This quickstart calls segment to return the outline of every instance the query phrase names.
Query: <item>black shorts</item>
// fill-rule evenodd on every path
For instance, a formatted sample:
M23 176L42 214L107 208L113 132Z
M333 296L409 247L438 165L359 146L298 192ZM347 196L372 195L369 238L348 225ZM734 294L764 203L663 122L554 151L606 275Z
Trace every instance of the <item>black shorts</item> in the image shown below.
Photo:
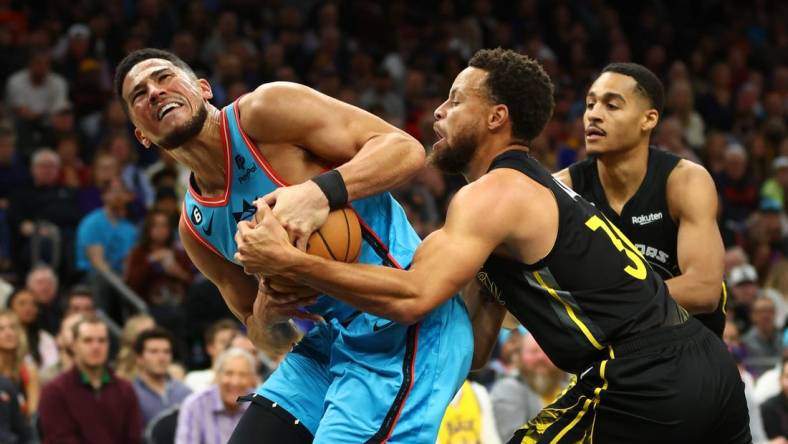
M733 360L722 341L695 319L691 318L683 324L649 331L613 347L612 358L591 365L554 403L546 407L513 436L509 443L573 443L577 442L610 443L751 443L748 412L741 378Z
M311 444L314 438L309 430L288 412L271 401L259 395L250 395L239 398L239 402L251 402L250 406L244 413L229 439L228 444L248 444L265 442L295 444Z

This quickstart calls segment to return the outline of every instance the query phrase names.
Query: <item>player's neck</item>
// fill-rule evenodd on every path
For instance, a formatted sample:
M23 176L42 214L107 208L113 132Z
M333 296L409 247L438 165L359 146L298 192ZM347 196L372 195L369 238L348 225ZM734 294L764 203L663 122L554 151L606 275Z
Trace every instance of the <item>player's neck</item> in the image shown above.
M177 162L187 167L192 171L203 196L208 197L223 193L225 188L225 181L227 169L221 129L221 111L214 107L209 107L205 123L197 136L184 145L169 152Z
M503 152L516 149L528 152L530 148L521 141L515 141L508 137L496 137L491 139L480 145L468 166L468 169L463 174L469 183L478 179L482 176L487 173L494 159Z
M643 146L638 146L613 153L608 153L597 158L597 166L600 180L611 207L618 212L623 206L637 191L645 177L648 165L648 147L646 141Z

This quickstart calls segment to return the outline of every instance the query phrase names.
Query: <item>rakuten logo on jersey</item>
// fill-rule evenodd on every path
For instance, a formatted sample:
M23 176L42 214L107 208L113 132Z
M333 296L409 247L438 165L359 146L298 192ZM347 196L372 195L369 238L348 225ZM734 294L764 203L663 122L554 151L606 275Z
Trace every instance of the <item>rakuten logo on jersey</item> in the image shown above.
M632 223L636 225L646 225L656 221L660 220L664 217L661 212L653 213L645 215L635 216L632 217Z

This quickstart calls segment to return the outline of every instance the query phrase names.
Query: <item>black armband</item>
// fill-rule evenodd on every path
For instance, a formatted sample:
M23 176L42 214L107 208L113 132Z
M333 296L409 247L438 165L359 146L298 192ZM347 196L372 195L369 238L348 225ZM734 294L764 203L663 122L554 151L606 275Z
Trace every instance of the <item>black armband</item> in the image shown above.
M348 201L348 195L344 180L343 179L340 172L335 169L331 170L314 177L311 180L317 184L326 197L329 203L329 207L333 210L345 206Z

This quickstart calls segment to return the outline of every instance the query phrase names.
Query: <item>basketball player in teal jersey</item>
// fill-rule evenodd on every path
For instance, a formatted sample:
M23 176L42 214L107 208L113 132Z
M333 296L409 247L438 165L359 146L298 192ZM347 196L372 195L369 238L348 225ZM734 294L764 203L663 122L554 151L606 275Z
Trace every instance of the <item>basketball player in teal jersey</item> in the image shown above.
M360 218L363 240L360 262L395 267L407 267L420 240L408 222L403 210L386 191L400 185L423 165L423 148L411 137L369 113L294 83L273 83L262 86L221 110L210 105L211 86L172 53L148 48L130 54L117 66L116 90L144 146L158 145L193 171L179 226L182 242L195 265L216 284L230 309L246 326L257 347L289 351L296 336L288 317L323 318L325 322L317 322L253 397L230 442L236 444L269 439L284 443L389 442L393 443L434 442L444 410L468 373L473 338L468 314L459 296L449 299L416 325L400 325L357 310L328 296L321 296L305 311L272 309L256 278L246 274L235 260L236 246L234 239L238 223L252 220L256 210L253 202L262 197L274 205L275 217L290 230L290 241L303 248L310 234L322 225L330 209L349 204Z
M480 50L455 80L447 99L435 112L435 128L441 139L434 145L432 161L446 171L463 173L470 183L459 191L450 203L445 225L423 241L407 270L334 262L306 254L290 245L287 234L265 205L260 204L257 227L242 221L237 234L239 258L248 269L301 280L364 310L407 324L417 322L476 276L502 306L484 308L500 324L507 308L534 336L557 367L577 375L576 383L511 438L510 443L644 443L750 443L747 409L739 373L724 344L673 301L665 285L636 248L599 210L552 176L528 154L527 142L539 134L551 116L553 105L553 83L535 61L509 50ZM298 303L298 297L271 292L270 296L281 308Z
M656 75L643 66L631 63L616 63L607 66L589 89L586 99L585 125L586 129L586 149L590 157L559 172L556 176L603 212L639 249L649 263L665 280L672 297L720 338L725 322L726 290L722 282L724 249L717 222L717 193L711 175L701 166L649 145L651 133L662 114L664 88Z

